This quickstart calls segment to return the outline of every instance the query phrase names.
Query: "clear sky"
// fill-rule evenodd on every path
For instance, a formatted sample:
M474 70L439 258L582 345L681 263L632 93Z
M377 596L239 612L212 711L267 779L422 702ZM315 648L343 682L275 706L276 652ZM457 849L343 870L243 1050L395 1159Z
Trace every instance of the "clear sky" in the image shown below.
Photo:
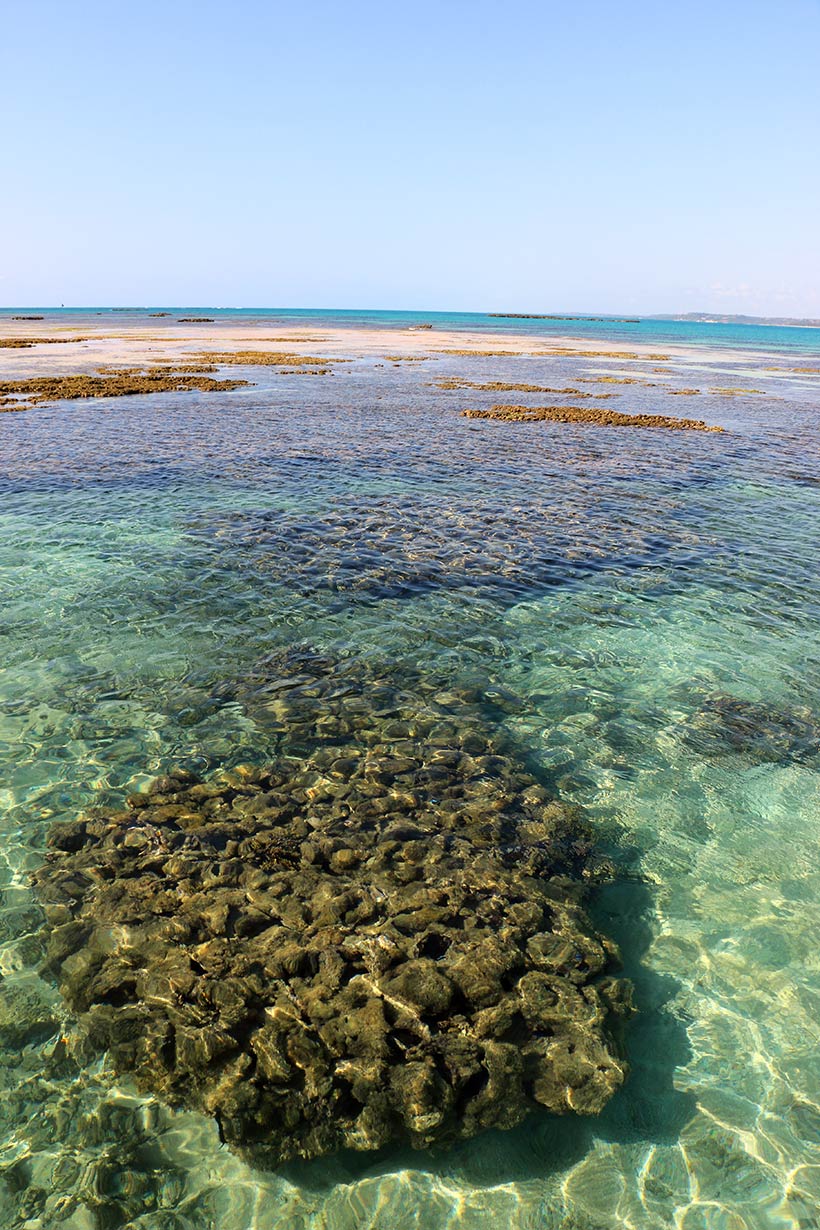
M675 4L654 0L415 0L410 5L368 0L133 0L5 0L0 25L2 124L0 131L0 304L144 304L626 312L711 311L820 316L820 3L816 0L688 0Z

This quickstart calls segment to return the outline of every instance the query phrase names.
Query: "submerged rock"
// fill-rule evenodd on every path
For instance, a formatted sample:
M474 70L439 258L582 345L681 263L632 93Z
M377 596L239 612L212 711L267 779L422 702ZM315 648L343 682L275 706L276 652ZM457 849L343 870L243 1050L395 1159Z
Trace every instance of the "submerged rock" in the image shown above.
M705 699L685 728L685 739L700 752L715 757L733 754L744 756L757 762L784 762L799 761L820 755L820 719L807 707L780 705L765 702L748 700L718 692Z
M203 781L180 769L158 779L120 811L99 811L53 828L46 864L34 877L47 917L48 963L95 1045L108 1050L118 1069L134 1073L140 1088L216 1117L225 1141L265 1162L315 1156L346 1147L367 1151L400 1140L421 1148L451 1142L489 1127L512 1128L537 1104L556 1112L597 1113L623 1081L626 1069L616 1040L619 1017L628 1010L629 986L612 975L617 950L592 925L583 908L586 885L598 872L589 834L579 814L556 800L497 745L477 695L451 693L409 694L355 659L351 668L303 648L269 660L246 694L282 728L282 755L268 768L243 767Z

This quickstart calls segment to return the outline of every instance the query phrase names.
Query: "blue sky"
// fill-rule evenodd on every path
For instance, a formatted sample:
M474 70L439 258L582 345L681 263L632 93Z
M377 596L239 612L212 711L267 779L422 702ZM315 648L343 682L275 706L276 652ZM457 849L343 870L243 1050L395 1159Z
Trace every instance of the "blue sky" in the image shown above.
M95 0L30 0L5 6L0 33L3 66L2 187L0 194L0 304L144 304L635 312L698 310L820 316L820 5L817 1L648 3L419 0L410 5L371 3L151 0L119 5Z

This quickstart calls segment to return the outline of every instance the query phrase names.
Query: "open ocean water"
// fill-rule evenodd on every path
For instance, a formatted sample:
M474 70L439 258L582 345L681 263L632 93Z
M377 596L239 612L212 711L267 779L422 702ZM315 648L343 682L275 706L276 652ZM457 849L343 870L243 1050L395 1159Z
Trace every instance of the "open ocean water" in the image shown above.
M63 403L0 416L0 1124L0 1225L18 1230L492 1230L812 1230L820 1225L820 555L820 373L820 341L818 330L644 322L640 325L484 320L486 329L695 346L689 358L665 365L596 359L444 357L392 367L359 358L318 379L253 368L250 389ZM266 655L305 645L455 687L476 680L505 699L494 718L518 753L561 798L586 810L616 871L593 905L597 925L618 940L639 1011L626 1030L630 1078L597 1118L531 1115L522 1126L428 1154L394 1148L257 1171L221 1144L214 1121L140 1095L104 1059L74 1043L73 1021L43 967L42 914L30 887L52 825L98 803L116 804L173 764L207 772L273 755L272 735L234 691ZM562 384L603 374L653 382L656 387L600 385L620 395L609 407L698 417L726 428L723 435L465 420L458 411L498 397L431 387L440 376ZM481 326L479 316L253 313L286 323ZM65 310L67 324L89 324L89 316ZM695 386L704 393L673 397L672 388ZM707 393L739 386L759 393Z

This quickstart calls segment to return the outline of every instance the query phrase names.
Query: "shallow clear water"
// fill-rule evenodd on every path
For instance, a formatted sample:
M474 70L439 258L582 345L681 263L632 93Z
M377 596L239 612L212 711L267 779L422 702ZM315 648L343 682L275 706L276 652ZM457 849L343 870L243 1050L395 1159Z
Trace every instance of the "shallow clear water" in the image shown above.
M665 389L626 386L612 406L707 418L728 428L724 435L464 421L457 410L494 397L432 389L432 374L558 382L620 368L597 360L447 359L386 369L358 360L317 381L254 370L255 387L220 396L186 394L60 405L0 417L0 789L4 818L0 863L0 1221L4 1226L200 1230L463 1228L792 1228L816 1226L820 1204L820 832L820 664L817 556L820 379L763 371L772 360L749 354L718 364L707 355L669 370L679 387L763 387L766 396L672 398ZM599 1118L567 1120L540 1113L510 1133L489 1133L443 1154L348 1155L267 1173L252 1170L220 1145L216 1125L192 1113L172 1113L113 1075L100 1057L81 1051L56 990L40 977L40 914L28 886L51 824L97 801L116 801L173 762L201 770L266 756L269 737L229 691L268 651L301 642L412 666L453 681L483 677L519 698L501 720L521 755L592 816L619 873L595 904L600 927L618 938L641 1011L627 1033L632 1077Z

